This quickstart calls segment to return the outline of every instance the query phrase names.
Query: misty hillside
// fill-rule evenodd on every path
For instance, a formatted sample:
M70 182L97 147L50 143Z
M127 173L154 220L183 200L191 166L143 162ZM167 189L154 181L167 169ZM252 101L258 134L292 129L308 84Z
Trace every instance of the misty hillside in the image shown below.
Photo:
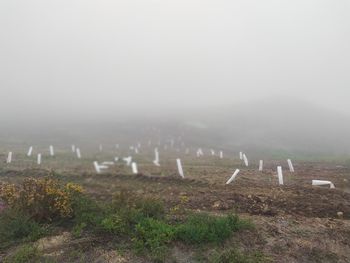
M213 140L215 139L228 146L239 147L260 150L287 150L291 152L302 152L311 153L315 152L333 154L346 154L350 152L350 143L349 139L350 129L350 117L331 110L306 103L307 102L285 100L281 101L275 100L266 100L251 104L249 103L234 107L228 107L223 110L219 110L208 112L202 112L200 117L195 117L195 121L190 121L186 124L201 132L207 131Z

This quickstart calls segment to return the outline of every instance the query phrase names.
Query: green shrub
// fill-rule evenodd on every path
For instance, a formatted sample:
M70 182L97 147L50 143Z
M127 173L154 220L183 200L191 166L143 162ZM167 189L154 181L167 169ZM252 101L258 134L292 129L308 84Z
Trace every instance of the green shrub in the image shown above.
M133 241L134 246L137 252L140 253L149 252L152 259L156 262L163 262L166 256L167 250L168 250L167 245L173 240L174 236L174 227L167 224L162 221L150 218L146 218L140 222L136 225L135 234Z
M23 263L38 262L41 256L40 252L38 250L36 246L26 244L17 249L14 254L8 256L4 259L4 263Z
M97 227L98 227L100 223L103 219L104 217L107 213L107 208L100 204L96 201L86 196L82 195L78 196L75 196L72 202L73 214L73 221L76 225L80 225L84 224L93 230Z
M233 232L237 231L248 226L246 222L239 220L238 216L234 215L230 215L222 217L217 217L202 213L203 214L196 214L191 216L182 224L177 227L176 231L176 235L177 239L188 244L192 244L211 243L211 242L218 243L223 241L231 236Z
M17 241L34 241L38 239L43 236L47 232L44 228L25 214L13 209L8 209L0 214L0 247L6 247Z

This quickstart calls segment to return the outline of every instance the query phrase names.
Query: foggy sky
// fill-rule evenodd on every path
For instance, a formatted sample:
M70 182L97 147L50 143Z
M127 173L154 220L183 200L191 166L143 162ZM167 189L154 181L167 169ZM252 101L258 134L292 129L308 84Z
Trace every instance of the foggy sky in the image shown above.
M164 111L184 108L227 105L255 100L267 97L299 98L350 114L350 3L345 0L266 0L210 0L109 0L1 0L0 8L0 119L7 116L28 117L37 114L41 116L77 116L132 112L141 114L157 110Z

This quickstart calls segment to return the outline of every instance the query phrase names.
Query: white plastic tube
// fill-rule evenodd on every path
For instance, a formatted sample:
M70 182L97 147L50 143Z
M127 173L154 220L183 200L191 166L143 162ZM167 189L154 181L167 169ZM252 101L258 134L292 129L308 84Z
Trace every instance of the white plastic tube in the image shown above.
M81 152L79 148L76 148L76 152L78 160L79 159L81 159Z
M50 152L50 156L54 156L54 148L51 144L49 147Z
M247 156L244 154L243 155L243 159L246 167L248 167L249 164Z
M236 169L234 173L231 177L226 183L227 185L231 183L236 177L240 171L239 169Z
M132 157L130 156L124 158L123 159L126 163L127 166L130 166L132 161Z
M31 156L33 151L33 147L31 146L30 145L27 155L29 158Z
M294 168L291 160L289 159L287 160L290 172L294 173Z
M283 181L283 173L282 168L283 167L279 166L277 168L278 175L279 185L283 185L284 184Z
M321 180L312 180L312 185L314 186L318 186L329 185L331 189L335 188L335 186L331 181Z
M178 158L179 159L176 159L178 171L179 175L183 178L184 178L184 174L181 162L182 161Z
M134 162L133 161L131 165L133 174L138 174L138 171L137 164Z
M41 165L42 157L41 153L40 152L37 156L37 164L40 165Z
M157 148L156 147L154 151L155 155L155 158L153 162L156 166L160 166L159 161L159 153Z
M8 155L6 162L6 163L10 164L12 161L12 152L9 152Z
M97 173L100 174L101 172L100 166L99 166L97 161L96 161L94 162L93 163L94 167Z
M263 170L263 160L260 160L259 163L259 171L262 172Z

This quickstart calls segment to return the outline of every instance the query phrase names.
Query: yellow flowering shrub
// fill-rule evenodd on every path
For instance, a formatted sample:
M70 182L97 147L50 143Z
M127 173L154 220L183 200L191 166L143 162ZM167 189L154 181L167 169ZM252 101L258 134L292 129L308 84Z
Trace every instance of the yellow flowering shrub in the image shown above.
M64 218L72 216L73 211L72 204L74 195L82 193L83 190L81 186L71 183L69 183L63 186L57 180L50 178L44 178L38 179L30 178L23 181L21 185L17 186L9 184L2 184L0 187L0 198L8 205L13 208L16 208L21 210L36 220L41 221L51 221L58 218Z

